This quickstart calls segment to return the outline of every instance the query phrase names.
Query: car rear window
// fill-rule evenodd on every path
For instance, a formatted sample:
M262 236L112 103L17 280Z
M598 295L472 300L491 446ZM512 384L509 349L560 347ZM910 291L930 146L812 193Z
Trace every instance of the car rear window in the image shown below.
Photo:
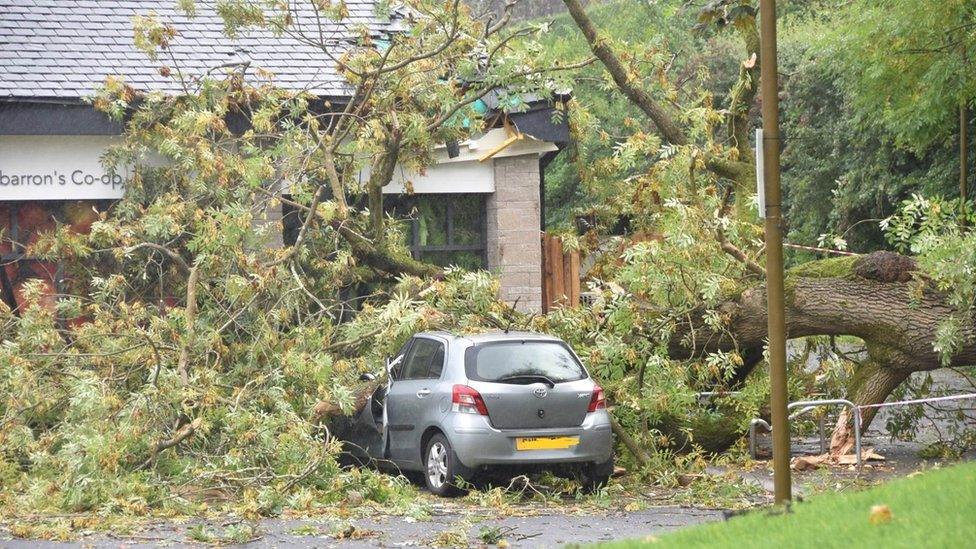
M524 340L486 343L469 347L464 358L467 377L474 380L492 382L521 383L527 384L539 381L544 378L554 383L580 380L587 377L585 370L565 343L553 341L541 341Z

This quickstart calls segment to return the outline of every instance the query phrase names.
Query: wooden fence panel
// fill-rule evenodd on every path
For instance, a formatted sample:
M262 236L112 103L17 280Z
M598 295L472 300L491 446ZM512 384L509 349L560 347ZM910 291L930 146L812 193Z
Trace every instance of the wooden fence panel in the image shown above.
M542 257L543 262L542 269L543 278L542 282L543 312L547 312L554 307L566 305L571 306L578 306L580 298L580 253L575 250L564 250L562 241L559 237L543 233L542 240L543 250Z

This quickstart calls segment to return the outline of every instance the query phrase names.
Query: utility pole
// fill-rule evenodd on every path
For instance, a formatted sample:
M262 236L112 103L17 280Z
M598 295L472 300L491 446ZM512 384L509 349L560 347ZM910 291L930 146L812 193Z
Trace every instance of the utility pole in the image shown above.
M761 88L763 137L762 147L764 168L766 271L768 318L768 343L771 389L771 404L775 503L788 504L791 499L790 435L787 405L786 338L784 292L784 274L780 166L779 112L776 31L776 0L760 0Z

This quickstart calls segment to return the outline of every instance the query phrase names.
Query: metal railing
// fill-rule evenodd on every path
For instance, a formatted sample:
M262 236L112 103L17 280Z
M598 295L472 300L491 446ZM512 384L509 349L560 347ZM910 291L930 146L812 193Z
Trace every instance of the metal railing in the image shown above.
M862 463L861 436L860 430L861 420L860 408L850 401L843 399L799 401L788 404L788 411L797 408L801 408L799 411L789 416L790 421L819 407L840 405L848 408L852 411L854 423L856 462L857 470L861 470ZM772 429L769 423L760 418L755 418L750 422L749 435L749 450L752 458L756 459L756 428L761 425L771 433ZM826 452L823 418L819 419L821 453Z
M976 399L976 393L953 395L870 404L858 406L849 400L841 399L800 401L788 404L788 410L802 408L789 416L789 421L821 406L845 406L853 412L856 462L859 471L862 465L861 433L862 421L861 409L880 408L908 405L926 404L936 402ZM758 426L762 426L769 431L773 431L768 422L760 418L755 418L750 422L749 435L749 449L751 457L756 458L756 431ZM825 437L824 420L822 416L818 420L820 435L821 454L827 452Z

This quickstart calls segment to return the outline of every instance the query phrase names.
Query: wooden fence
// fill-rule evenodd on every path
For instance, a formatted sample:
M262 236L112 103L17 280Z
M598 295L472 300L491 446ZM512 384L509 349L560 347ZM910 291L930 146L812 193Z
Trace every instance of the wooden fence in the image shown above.
M562 241L559 237L547 234L542 234L542 306L544 314L554 307L565 305L572 306L579 306L581 285L580 276L580 253L576 250L564 250Z

